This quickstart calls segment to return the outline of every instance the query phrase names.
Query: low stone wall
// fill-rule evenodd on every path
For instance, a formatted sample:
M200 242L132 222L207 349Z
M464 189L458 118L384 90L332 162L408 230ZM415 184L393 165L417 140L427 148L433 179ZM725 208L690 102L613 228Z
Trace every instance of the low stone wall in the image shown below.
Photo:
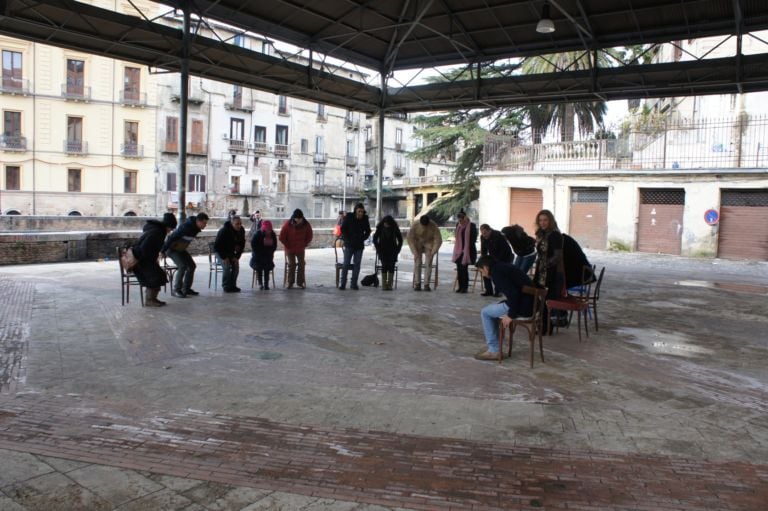
M137 231L91 232L72 232L0 233L0 265L27 264L112 259L116 257L116 249L133 243L141 236L141 231ZM190 253L197 255L208 253L208 242L214 242L217 230L207 229L201 232L189 248ZM313 240L310 248L332 247L334 237L332 228L315 228ZM245 251L250 251L249 244Z

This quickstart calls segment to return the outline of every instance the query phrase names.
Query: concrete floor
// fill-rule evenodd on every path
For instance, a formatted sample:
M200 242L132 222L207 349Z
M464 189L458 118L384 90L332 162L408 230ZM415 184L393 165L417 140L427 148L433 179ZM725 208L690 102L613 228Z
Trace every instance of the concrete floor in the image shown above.
M545 487L537 498L513 504L449 496L450 489L432 488L434 496L389 488L374 497L364 491L333 494L308 490L308 476L242 477L230 473L182 471L178 466L147 465L145 460L104 458L105 449L146 435L167 440L156 445L177 446L168 421L216 416L219 422L259 420L285 431L295 427L317 428L325 434L378 434L387 445L406 439L441 439L481 450L492 444L517 449L537 448L551 454L659 457L665 465L681 460L704 463L712 473L733 462L753 475L740 483L752 497L730 508L751 509L768 491L768 263L701 260L656 255L589 252L591 263L607 267L600 307L600 330L579 344L574 326L544 339L546 362L529 369L527 341L517 337L512 358L499 363L475 361L471 356L483 346L478 310L492 299L453 293L449 245L441 253L441 283L435 292L411 291L411 259L402 257L398 291L369 288L341 291L334 289L333 251L326 248L308 252L307 290L251 290L247 257L243 257L242 294L227 294L207 288L208 264L200 258L195 287L202 296L182 300L160 294L170 305L161 309L141 309L135 287L130 305L120 306L117 262L0 267L0 345L3 388L0 397L0 509L324 509L353 510L406 509L514 509L567 506L568 499ZM671 508L713 509L712 505L682 495ZM594 498L595 509L622 508L627 502ZM77 450L89 431L101 440L98 448ZM364 268L373 269L372 250L367 248ZM654 506L641 498L628 507Z

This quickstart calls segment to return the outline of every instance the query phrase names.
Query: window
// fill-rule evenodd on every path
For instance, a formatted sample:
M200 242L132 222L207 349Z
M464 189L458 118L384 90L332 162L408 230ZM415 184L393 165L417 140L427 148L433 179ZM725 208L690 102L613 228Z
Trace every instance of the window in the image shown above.
M280 125L276 125L276 133L275 144L288 145L288 126Z
M78 153L83 152L82 127L82 117L73 117L67 116L67 133L66 148L67 152Z
M346 143L346 156L354 156L354 140L347 140Z
M401 128L397 128L396 131L396 139L395 141L397 145L401 145L402 143L403 135L403 131Z
M251 193L255 195L258 195L260 190L260 185L259 180L252 180L251 185Z
M80 96L84 95L84 70L85 62L81 60L67 59L66 93L70 95L76 95Z
M318 119L322 120L326 120L325 105L323 104L318 104L317 107L317 115Z
M22 53L6 50L2 50L2 89L18 90L23 88L22 71Z
M243 35L242 34L239 34L235 35L231 43L235 45L235 46L244 47L245 47L245 39Z
M318 169L315 169L315 181L314 183L316 187L323 187L324 183L324 177L325 173L324 169L320 168L316 168Z
M237 118L230 118L230 140L244 141L244 120Z
M177 174L174 172L170 172L166 174L166 190L169 191L177 191Z
M287 178L287 174L283 173L279 173L278 176L278 193L287 193L287 186L288 182Z
M426 177L426 168L422 167L419 167L418 172L419 177Z
M205 192L206 186L206 176L199 174L190 174L188 177L188 191L193 192Z
M20 190L20 166L5 166L5 190Z
M314 217L317 218L322 218L323 216L323 202L321 201L318 201L314 202Z
M203 140L203 121L199 120L193 120L191 128L191 144L190 153L199 155L202 154L206 154L206 152Z
M132 103L138 103L140 100L140 69L133 67L126 67L124 70L124 86L123 95L124 101Z
M278 113L283 115L288 113L287 102L287 97L285 96L280 95L279 97L278 95Z
M324 140L322 136L316 136L315 139L315 154L320 155L324 154Z
M233 90L233 108L242 108L242 99L243 95L242 86L238 85L234 85Z
M261 143L266 143L266 128L262 126L254 126L254 142Z
M301 153L306 154L309 152L308 147L308 139L303 139L305 138L301 139Z
M239 176L234 175L230 177L230 189L231 193L239 193L240 189L240 176Z
M68 192L81 192L81 182L82 170L78 168L68 168Z
M3 111L3 135L7 137L17 137L21 136L21 112L9 111Z
M136 171L130 170L124 172L124 193L137 193L137 178L138 172Z
M178 152L178 141L179 137L178 126L178 117L166 117L165 144L165 150L168 152Z
M132 121L124 121L124 149L123 154L128 155L138 155L138 122Z

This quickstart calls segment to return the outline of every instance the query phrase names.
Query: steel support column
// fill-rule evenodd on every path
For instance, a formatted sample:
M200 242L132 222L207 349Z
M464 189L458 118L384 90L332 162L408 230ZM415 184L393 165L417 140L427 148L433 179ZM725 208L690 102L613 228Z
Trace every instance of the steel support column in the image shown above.
M383 173L385 160L384 155L384 145L385 111L383 106L386 102L387 94L387 79L386 74L382 73L381 78L381 87L382 107L379 111L378 125L379 135L378 160L377 185L376 204L376 215L377 223L383 217L382 212Z
M183 28L181 54L180 97L179 147L179 172L178 195L179 214L182 221L186 219L186 194L187 172L186 164L187 158L187 150L186 146L188 115L189 77L189 53L190 23L190 10L188 2L184 2L182 7L183 11Z

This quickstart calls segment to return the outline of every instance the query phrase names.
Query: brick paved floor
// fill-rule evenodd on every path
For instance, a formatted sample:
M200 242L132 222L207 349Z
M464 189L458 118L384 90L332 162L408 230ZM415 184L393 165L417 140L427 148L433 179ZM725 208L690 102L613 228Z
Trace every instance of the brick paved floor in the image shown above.
M652 256L592 253L593 262L610 265L601 308L601 328L580 344L570 329L544 341L547 361L528 369L526 343L516 342L514 357L502 364L475 362L470 356L482 345L477 311L488 301L477 294L455 295L446 281L432 294L408 291L407 261L401 264L401 290L388 294L375 289L341 292L333 289L332 252L311 252L307 290L250 291L231 296L197 285L203 296L182 301L170 298L167 308L121 307L114 262L0 268L0 510L115 509L378 511L393 509L720 509L763 510L768 499L768 374L766 370L768 314L768 264L711 262ZM727 282L730 287L703 287L695 280ZM201 263L197 280L205 282L207 267Z

